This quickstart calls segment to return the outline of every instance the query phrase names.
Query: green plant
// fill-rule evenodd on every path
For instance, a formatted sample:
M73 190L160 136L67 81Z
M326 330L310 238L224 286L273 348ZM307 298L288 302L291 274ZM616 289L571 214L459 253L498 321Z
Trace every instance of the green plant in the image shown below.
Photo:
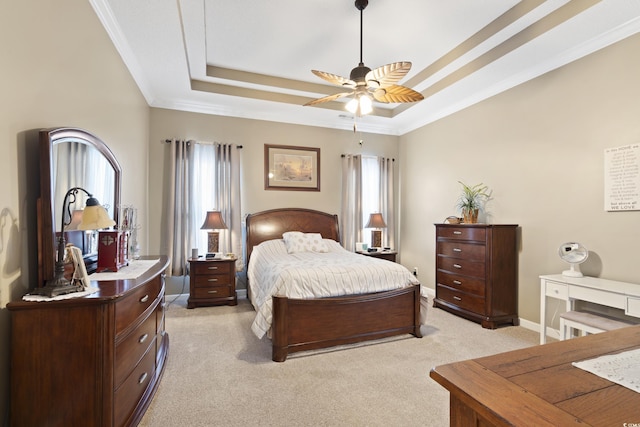
M458 181L462 186L463 192L458 200L457 207L463 212L472 212L476 210L482 210L485 202L489 199L490 195L488 191L488 187L482 183L470 186L460 181Z

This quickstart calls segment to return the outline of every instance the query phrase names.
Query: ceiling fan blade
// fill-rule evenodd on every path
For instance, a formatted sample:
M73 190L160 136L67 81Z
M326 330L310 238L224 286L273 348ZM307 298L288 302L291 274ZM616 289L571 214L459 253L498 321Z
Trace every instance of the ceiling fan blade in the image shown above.
M373 88L390 86L396 83L406 75L411 70L412 63L407 61L398 62L387 64L370 71L365 78L368 86Z
M393 85L375 90L372 94L376 101L386 103L404 103L420 101L424 99L423 95L416 91L407 87L398 85Z
M321 78L333 84L346 87L353 88L357 85L354 81L335 74L325 72L316 70L312 70L312 73Z
M313 100L303 105L305 106L309 106L327 102L332 101L341 97L352 95L355 92L351 91L353 92L345 92L331 95Z

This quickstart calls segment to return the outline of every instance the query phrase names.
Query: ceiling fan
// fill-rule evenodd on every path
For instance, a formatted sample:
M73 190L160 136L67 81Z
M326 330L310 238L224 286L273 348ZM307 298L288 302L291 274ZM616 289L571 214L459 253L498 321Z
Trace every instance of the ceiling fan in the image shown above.
M364 65L362 57L363 11L368 4L368 0L355 0L355 6L360 12L360 61L358 66L351 71L349 79L333 74L316 70L311 70L315 75L333 84L350 89L348 92L343 92L316 99L304 104L305 107L335 100L339 98L353 95L353 99L346 106L347 110L358 116L369 114L372 110L373 100L383 103L406 103L419 101L424 99L423 95L416 91L407 87L395 84L408 73L411 68L411 62L403 61L384 65L373 70Z

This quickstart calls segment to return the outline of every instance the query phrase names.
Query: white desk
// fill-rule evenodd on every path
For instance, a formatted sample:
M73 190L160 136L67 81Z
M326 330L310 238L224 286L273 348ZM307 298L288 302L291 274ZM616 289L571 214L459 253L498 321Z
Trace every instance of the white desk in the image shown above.
M640 284L635 284L590 277L573 278L557 274L559 275L546 275L540 276L541 283L540 304L540 344L546 343L546 298L549 297L566 301L566 311L574 310L574 304L576 300L586 301L623 310L626 315L640 318Z

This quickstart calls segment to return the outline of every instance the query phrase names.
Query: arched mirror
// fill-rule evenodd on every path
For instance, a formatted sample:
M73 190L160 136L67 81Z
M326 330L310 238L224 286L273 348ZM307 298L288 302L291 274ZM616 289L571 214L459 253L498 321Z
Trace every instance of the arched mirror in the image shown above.
M85 130L74 128L58 128L40 131L40 164L41 178L40 198L38 204L38 228L39 286L43 286L47 280L54 277L54 267L56 258L57 236L63 232L67 241L82 249L89 273L94 270L97 257L95 250L95 239L92 233L74 229L73 218L65 218L64 224L71 222L62 231L63 200L67 191L74 187L81 187L93 195L107 210L110 216L118 223L118 209L120 205L121 167L112 152L102 140ZM86 201L86 194L78 194L76 203L70 206L71 212L82 209Z

